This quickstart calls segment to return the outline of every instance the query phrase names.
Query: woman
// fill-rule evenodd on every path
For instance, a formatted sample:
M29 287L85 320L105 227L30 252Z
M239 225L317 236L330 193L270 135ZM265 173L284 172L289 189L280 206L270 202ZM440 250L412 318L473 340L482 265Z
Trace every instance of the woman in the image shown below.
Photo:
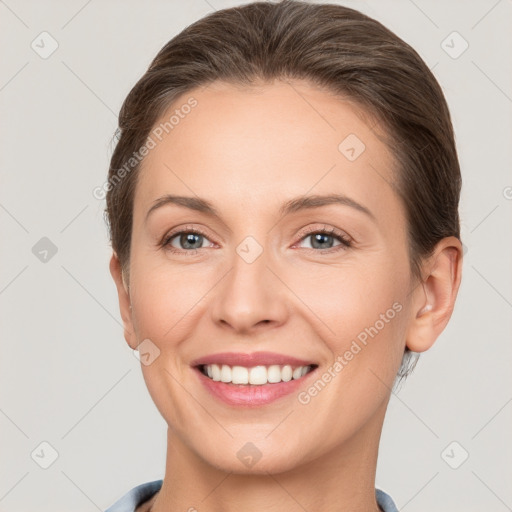
M139 352L147 388L169 428L165 478L135 487L110 507L107 512L222 511L397 511L390 495L375 487L378 446L391 388L413 369L416 355L430 348L450 320L461 279L462 261L458 209L461 179L449 110L437 80L414 50L378 22L350 8L285 0L276 4L261 2L215 12L191 25L165 45L127 97L120 111L118 141L111 162L107 187L107 217L113 249L110 268L117 290L127 344Z

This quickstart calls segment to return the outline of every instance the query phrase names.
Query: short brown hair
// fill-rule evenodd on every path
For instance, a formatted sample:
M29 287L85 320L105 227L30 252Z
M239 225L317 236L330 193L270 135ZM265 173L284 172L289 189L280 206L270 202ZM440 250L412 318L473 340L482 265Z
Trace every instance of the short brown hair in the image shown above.
M215 81L222 81L236 85L249 86L259 81L297 79L304 80L350 99L381 123L389 132L388 146L398 163L394 187L404 203L407 215L410 270L415 279L420 279L422 259L430 257L440 239L450 236L460 237L458 205L461 187L461 176L449 110L441 89L433 74L414 49L377 21L354 9L332 4L316 4L295 0L284 0L278 3L257 2L217 11L188 26L161 49L124 101L119 116L118 140L110 162L105 215L113 248L119 259L124 272L128 276L134 195L140 163L131 158L145 143L156 121L177 98L188 91ZM412 352L406 347L398 377L407 376L414 367ZM134 161L126 173L126 162ZM118 172L125 169L121 180Z

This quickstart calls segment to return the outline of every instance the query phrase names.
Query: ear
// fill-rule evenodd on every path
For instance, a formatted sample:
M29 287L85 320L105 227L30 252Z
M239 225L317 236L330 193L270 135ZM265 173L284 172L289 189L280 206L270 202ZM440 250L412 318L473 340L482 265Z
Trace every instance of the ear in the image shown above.
M114 252L111 257L109 266L111 275L114 280L117 289L120 312L123 323L125 340L132 349L136 349L137 343L133 326L132 317L131 302L129 292L129 287L126 283L122 272L120 262L115 252Z
M415 289L415 294L412 302L413 306L411 319L406 339L406 345L412 352L422 352L428 350L434 343L446 326L452 314L462 275L462 259L463 255L461 242L455 237L446 237L438 243L432 256L424 266L426 270L422 281Z

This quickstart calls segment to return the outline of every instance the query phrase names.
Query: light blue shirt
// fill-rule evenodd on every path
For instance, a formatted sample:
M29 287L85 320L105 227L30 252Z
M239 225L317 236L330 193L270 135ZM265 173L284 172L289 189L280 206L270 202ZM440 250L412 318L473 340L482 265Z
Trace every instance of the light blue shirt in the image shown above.
M161 488L163 481L162 479L141 484L135 487L108 508L105 512L134 512L138 506L147 501ZM390 496L380 489L376 489L376 499L379 506L383 512L398 512L398 509Z

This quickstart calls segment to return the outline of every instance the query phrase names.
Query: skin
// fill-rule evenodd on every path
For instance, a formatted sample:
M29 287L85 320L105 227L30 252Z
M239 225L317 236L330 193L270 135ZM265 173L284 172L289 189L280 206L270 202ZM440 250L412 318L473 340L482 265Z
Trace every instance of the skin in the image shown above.
M429 349L444 329L452 313L461 278L462 246L456 237L444 238L424 266L424 280L416 284L409 272L405 211L400 199L390 185L395 176L395 163L377 124L354 105L305 82L274 82L249 89L218 82L185 94L161 118L165 120L192 95L199 103L145 158L135 193L129 276L124 276L115 252L109 266L117 288L126 341L133 350L142 340L150 339L161 352L150 365L140 365L150 394L168 425L167 465L162 489L138 510L164 512L194 509L207 512L256 511L379 511L375 497L375 473L382 423L405 346L418 353ZM372 326L397 301L403 307L307 405L299 403L296 392L265 406L249 409L221 403L204 389L189 363L195 358L218 352L271 351L315 361L320 376L366 327ZM347 205L333 204L279 216L280 205L298 195L342 193L370 209L376 220ZM216 218L181 206L165 205L145 218L154 201L166 193L210 200L222 217ZM205 232L193 251L174 237L171 245L181 253L177 254L158 244L168 233L193 227ZM351 162L337 148L348 134L355 134L367 147L359 157ZM264 250L254 262L248 264L235 249L250 234ZM345 249L335 235L317 246L309 232L333 227L352 240L352 246ZM261 451L261 459L250 468L241 463L236 452L249 441ZM308 379L300 391L309 389L316 379Z

